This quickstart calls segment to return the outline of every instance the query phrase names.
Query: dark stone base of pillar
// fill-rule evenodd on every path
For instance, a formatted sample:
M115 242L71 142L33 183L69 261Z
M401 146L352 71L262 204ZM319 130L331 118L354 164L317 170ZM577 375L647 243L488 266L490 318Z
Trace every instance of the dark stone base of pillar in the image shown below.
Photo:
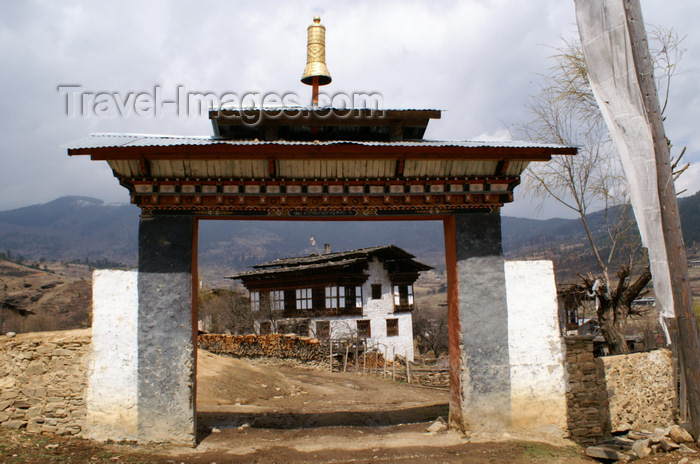
M138 431L141 440L148 441L194 444L196 428L195 419L195 350L192 326L192 271L196 222L194 218L185 216L157 216L141 220L139 232L139 271L138 282L139 304L138 327Z
M463 430L476 430L501 429L508 426L510 421L510 371L508 337L508 316L506 296L504 259L502 255L500 218L500 213L467 213L454 216L454 252L456 256L456 279L457 290L456 301L460 332L452 335L459 339L458 353L451 355L454 363L459 362L458 383L459 399L451 401L460 411L451 411L451 424ZM447 252L453 247L446 244Z

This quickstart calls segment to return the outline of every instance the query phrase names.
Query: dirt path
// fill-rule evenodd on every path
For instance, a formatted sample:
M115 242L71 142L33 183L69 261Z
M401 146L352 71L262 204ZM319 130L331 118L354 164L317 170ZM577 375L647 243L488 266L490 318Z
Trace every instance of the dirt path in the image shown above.
M580 457L580 450L510 441L499 443L471 443L457 431L430 435L425 429L438 417L448 415L448 391L415 386L367 375L331 373L325 370L305 368L293 365L255 365L245 361L228 359L202 352L199 359L198 378L198 421L201 442L195 450L172 449L170 453L172 462L208 463L213 462L287 462L291 463L366 462L370 461L423 463L444 462L534 462L591 462ZM489 440L495 437L472 437L478 440ZM499 435L498 440L508 439L508 435Z
M580 464L594 462L584 457L580 449L556 447L544 444L511 441L495 443L470 443L458 433L450 432L433 435L425 433L426 423L381 427L328 427L313 429L279 430L273 429L227 429L206 440L193 452L171 454L170 459L176 463L298 463L367 463L372 462L429 464L440 463L509 463L520 464L536 462Z
M286 365L276 366L254 366L244 361L218 357L209 353L200 355L198 379L198 418L200 429L205 435L213 427L223 430L246 425L254 429L304 429L341 426L382 426L431 421L440 416L448 417L448 395L447 391L407 385L376 377L337 373ZM226 363L235 363L236 367L229 370L225 369ZM228 379L221 379L228 374Z

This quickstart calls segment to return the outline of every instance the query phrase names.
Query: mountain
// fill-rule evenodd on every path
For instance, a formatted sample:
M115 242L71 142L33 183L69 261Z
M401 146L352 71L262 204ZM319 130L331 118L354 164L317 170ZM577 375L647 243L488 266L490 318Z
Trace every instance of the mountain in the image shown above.
M200 221L199 261L201 265L222 268L228 272L242 270L253 264L281 257L308 254L323 248L323 243L329 243L335 251L391 243L420 254L420 258L432 265L442 265L443 244L442 225L436 221L385 222L338 222L240 221ZM47 203L0 212L0 253L13 259L75 261L97 264L136 266L137 257L139 209L132 205L111 205L94 198L68 196ZM318 244L315 250L310 243L313 234Z
M685 245L688 246L695 247L700 244L700 191L691 196L683 198L679 201L679 209L683 231Z
M353 222L331 221L219 221L200 222L199 262L207 279L244 269L253 264L281 257L305 255L323 248L323 243L329 243L335 251L392 243L406 249L422 261L439 269L444 269L444 242L442 224L438 221L357 221ZM137 261L137 250L139 209L133 205L110 205L92 197L61 197L49 203L0 212L0 250L16 258L20 256L30 260L80 261L108 265L119 263L133 267ZM556 267L586 270L591 258L582 226L577 219L556 219L540 220L510 217L503 217L503 249L508 258L544 257L555 260ZM700 243L700 193L681 199L679 205L686 244ZM598 211L589 216L589 222L596 235L603 234L604 214ZM315 236L316 249L310 245L310 237Z
M105 260L127 264L136 264L138 221L139 209L132 205L109 205L97 199L84 197L69 196L59 198L46 204L34 205L12 210L0 212L0 249L9 252L16 257L21 256L33 260L41 259L65 261L88 258L92 261Z

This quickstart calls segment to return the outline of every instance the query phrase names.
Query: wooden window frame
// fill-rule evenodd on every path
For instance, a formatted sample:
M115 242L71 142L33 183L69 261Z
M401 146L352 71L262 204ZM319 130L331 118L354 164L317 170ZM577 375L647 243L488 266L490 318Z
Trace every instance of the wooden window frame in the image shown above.
M345 286L326 286L324 291L325 293L325 309L332 313L336 314L346 308L346 299Z
M273 311L282 311L285 309L284 290L272 290L269 297L270 301L270 309Z
M299 310L309 310L313 309L313 295L312 288L304 288L300 289L296 289L296 308Z
M323 340L330 339L331 332L330 321L324 320L316 320L316 339Z
M371 323L369 319L356 320L357 334L358 338L371 338Z
M347 314L362 314L363 306L363 299L362 286L357 285L357 286L344 286L345 306L342 308L340 308L340 313Z
M382 297L382 285L383 284L380 283L376 284L371 284L371 299L375 299L375 300L383 298Z
M399 336L399 319L397 318L387 318L386 323L387 337Z
M402 311L411 311L414 306L414 301L413 284L394 284L392 287L393 291L394 309L395 312Z

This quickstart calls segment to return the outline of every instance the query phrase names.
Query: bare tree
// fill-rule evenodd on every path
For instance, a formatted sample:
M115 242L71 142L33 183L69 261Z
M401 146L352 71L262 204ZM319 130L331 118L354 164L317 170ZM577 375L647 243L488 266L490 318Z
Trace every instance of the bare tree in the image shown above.
M413 335L422 354L432 351L437 359L442 354L446 354L449 350L449 340L446 307L434 307L419 303L413 313Z
M514 131L519 135L535 141L579 146L579 153L575 156L560 156L547 163L530 166L524 174L524 183L531 195L543 201L552 198L578 215L597 266L596 276L590 275L582 278L586 290L597 299L597 313L602 333L612 353L623 353L628 351L624 335L627 317L635 313L630 304L651 280L648 261L639 244L627 194L627 187L620 164L589 83L583 52L578 40L563 40L563 44L552 57L554 64L544 79L539 92L525 103L531 118L525 123L515 126ZM681 46L683 39L671 29L653 28L650 42L656 45L651 52L656 59L657 83L662 90L660 94L665 96L661 106L666 110L671 79L684 52ZM590 212L602 210L604 218L603 230L595 229L590 222ZM611 267L620 262L616 286L611 279Z
M221 333L230 332L236 334L244 334L253 332L253 315L250 308L249 300L239 291L227 289L203 289L200 294L199 299L199 314L201 319L209 319L211 322L211 330L216 333Z

